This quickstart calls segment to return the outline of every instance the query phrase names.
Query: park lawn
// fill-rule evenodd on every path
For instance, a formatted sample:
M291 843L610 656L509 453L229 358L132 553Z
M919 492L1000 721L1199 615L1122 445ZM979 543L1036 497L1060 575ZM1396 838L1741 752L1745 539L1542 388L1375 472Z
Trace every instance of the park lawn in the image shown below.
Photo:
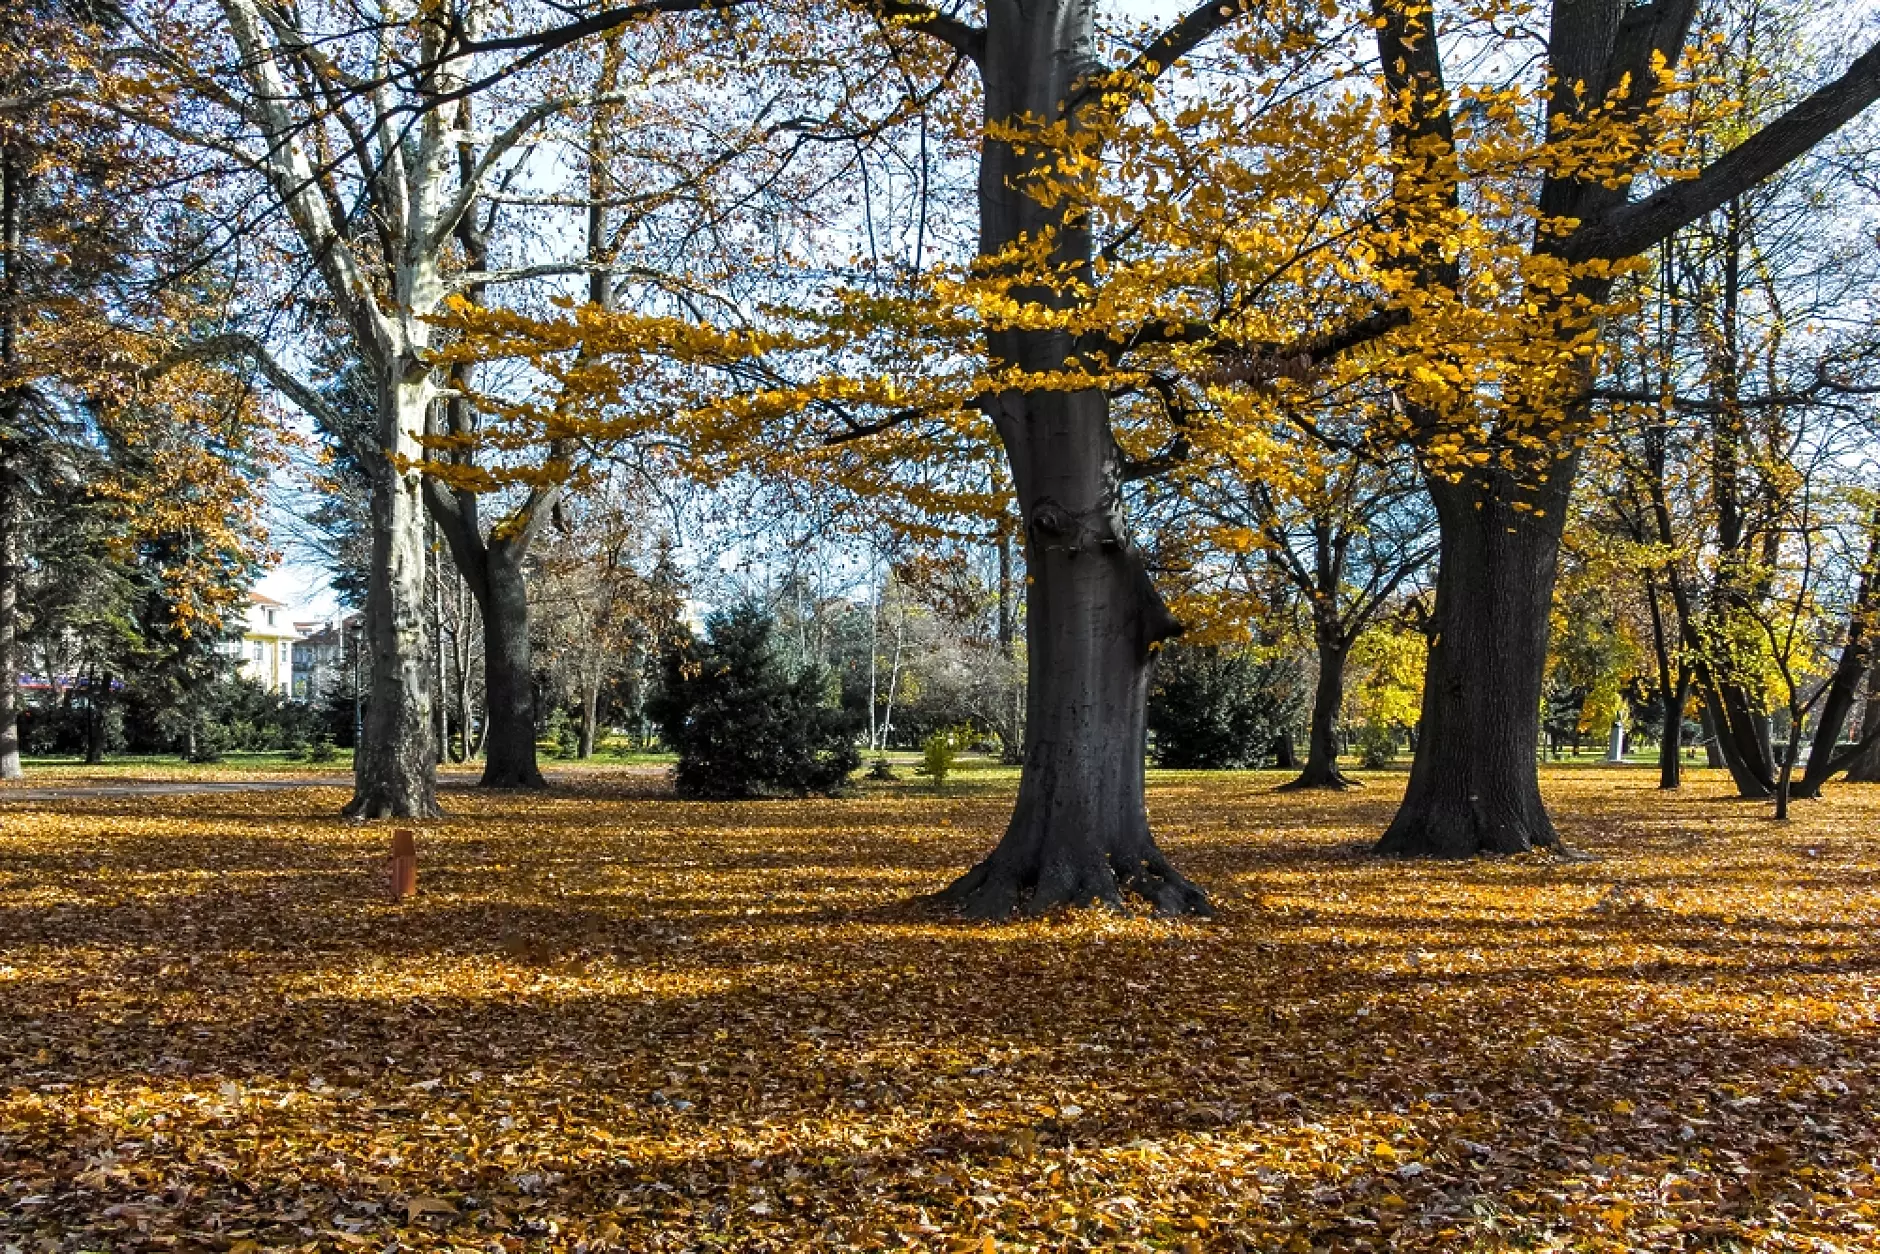
M845 800L719 805L673 802L644 770L537 797L449 794L450 819L421 826L419 897L393 905L382 890L387 828L335 821L343 790L0 804L0 1250L1168 1249L1173 1250L1879 1250L1880 788L1838 787L1785 827L1725 795L1714 771L1667 798L1646 769L1569 769L1546 778L1563 830L1588 861L1542 857L1412 866L1366 857L1403 777L1345 796L1273 795L1277 774L1154 774L1150 802L1166 847L1220 906L1211 924L1084 915L998 926L961 926L907 909L990 845L1009 805L1010 772L989 771L941 796L912 779Z
M271 781L305 775L324 782L343 776L350 778L353 768L351 749L337 749L332 760L318 762L282 751L230 752L214 763L192 762L176 754L115 755L93 765L76 756L27 757L24 762L26 778L19 781L0 781L0 802L9 788L29 790L138 783ZM541 764L547 772L583 772L629 766L648 768L670 766L675 759L670 753L604 749L588 762L545 755ZM474 782L483 769L482 761L442 763L439 776L452 783Z
M220 781L304 774L325 776L351 772L352 764L351 750L336 750L334 759L324 762L310 762L305 756L293 757L282 751L258 752L230 752L214 763L192 762L176 754L112 755L100 763L88 764L80 756L32 756L23 760L27 778L21 781L0 781L0 799L8 787L34 788L98 782L122 783L131 780L169 781L198 779Z

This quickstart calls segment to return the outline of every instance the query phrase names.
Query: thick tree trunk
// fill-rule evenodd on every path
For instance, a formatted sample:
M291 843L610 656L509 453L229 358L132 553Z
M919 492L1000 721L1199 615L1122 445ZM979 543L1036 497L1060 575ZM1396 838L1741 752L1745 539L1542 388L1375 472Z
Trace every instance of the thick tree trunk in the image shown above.
M1792 796L1814 799L1836 772L1849 763L1837 751L1848 717L1856 702L1866 649L1849 646L1834 674L1815 729L1814 740L1802 778L1792 786ZM1857 652L1859 659L1850 659L1848 655Z
M369 692L362 744L355 754L355 794L344 813L356 818L417 818L438 816L429 642L425 621L426 526L420 475L380 456L367 466L371 476L372 559L364 617L364 636L369 655ZM383 384L381 431L389 452L417 461L420 450L416 441L429 391L421 379L401 378Z
M1850 612L1846 637L1815 728L1814 742L1803 777L1794 788L1795 795L1807 798L1815 797L1832 776L1847 765L1849 760L1836 749L1873 657L1871 621L1880 597L1880 509L1875 510L1869 524L1870 548L1860 576L1858 592ZM1863 736L1872 728L1864 724Z
M1848 782L1869 783L1880 783L1880 739L1876 741L1850 764L1846 777ZM1872 737L1876 729L1880 729L1880 662L1869 673L1867 684L1867 699L1861 726L1861 735L1864 740Z
M1418 743L1405 800L1377 847L1380 853L1416 857L1466 858L1483 853L1511 853L1561 845L1541 798L1538 781L1539 712L1552 598L1566 500L1576 466L1572 458L1555 463L1537 492L1522 492L1503 474L1457 484L1432 479L1429 487L1438 511L1441 551ZM1514 499L1539 504L1542 516L1510 508Z
M1714 675L1705 697L1717 748L1723 764L1730 772L1740 797L1754 800L1771 798L1775 791L1775 767L1768 749L1767 720L1758 716L1751 706L1749 696L1739 684L1715 681Z
M485 650L485 768L480 783L482 787L507 789L547 787L537 761L535 696L527 591L520 560L504 546L490 549L485 566L486 595L481 603Z
M985 403L1008 456L1026 544L1028 672L1024 760L1017 803L1005 835L989 856L939 896L972 918L1000 918L1019 910L1036 914L1062 905L1123 904L1125 892L1137 893L1161 913L1208 913L1206 897L1170 866L1151 836L1144 796L1147 694L1154 647L1179 631L1128 539L1121 513L1121 454L1109 425L1108 398L1102 390L1003 392ZM986 121L997 126L1061 117L1075 85L1100 68L1093 0L988 0L981 69ZM1087 269L1093 254L1087 224L1070 198L1030 196L1026 186L1036 177L1056 177L1055 161L1045 152L1020 155L1008 142L988 135L983 142L978 181L979 253L992 264L1017 240L1051 237L1055 263L1073 271ZM987 332L992 363L1043 374L1063 370L1073 346L1063 331L1010 327ZM1021 300L1061 309L1073 298L1062 285L1013 293Z
M1014 542L1006 521L1002 517L997 540L998 573L997 642L1001 657L1006 664L1011 690L1004 694L1000 715L1001 761L1008 765L1018 765L1023 761L1024 689L1017 670L1017 605Z
M1004 837L990 855L940 896L971 917L990 918L1100 903L1122 908L1126 891L1138 894L1162 914L1207 913L1206 897L1170 866L1151 836L1144 795L1146 704L1154 645L1177 631L1136 554L1113 538L1104 474L1108 433L1101 393L1087 392L1064 396L1032 395L1015 429L1014 461L1023 464L1048 448L1052 465L1017 479L1030 528L1027 614L1029 657L1026 751L1017 805Z
M1282 786L1280 790L1325 789L1343 790L1363 785L1343 775L1337 764L1338 748L1337 726L1343 699L1345 670L1349 649L1343 640L1326 639L1321 631L1317 645L1318 677L1310 725L1307 761L1298 778Z

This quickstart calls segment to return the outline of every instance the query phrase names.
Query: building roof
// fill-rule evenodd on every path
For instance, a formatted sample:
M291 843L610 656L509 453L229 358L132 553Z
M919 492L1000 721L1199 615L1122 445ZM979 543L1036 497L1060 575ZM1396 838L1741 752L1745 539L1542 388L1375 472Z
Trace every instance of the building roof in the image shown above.
M287 604L255 591L251 591L247 594L252 604L270 607L285 608Z

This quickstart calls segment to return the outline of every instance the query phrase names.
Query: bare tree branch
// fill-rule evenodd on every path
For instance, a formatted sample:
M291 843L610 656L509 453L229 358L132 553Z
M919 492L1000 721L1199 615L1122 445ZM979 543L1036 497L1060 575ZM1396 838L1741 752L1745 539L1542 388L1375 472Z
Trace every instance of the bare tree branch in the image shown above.
M1880 98L1880 43L1854 61L1840 77L1822 87L1704 169L1696 179L1673 183L1576 230L1564 243L1560 253L1571 261L1618 260L1636 256L1766 179L1809 151Z

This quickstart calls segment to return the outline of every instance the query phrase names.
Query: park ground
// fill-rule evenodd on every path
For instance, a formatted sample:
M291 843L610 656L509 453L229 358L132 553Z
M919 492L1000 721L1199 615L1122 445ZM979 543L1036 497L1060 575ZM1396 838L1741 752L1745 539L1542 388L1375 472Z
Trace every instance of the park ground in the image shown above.
M912 778L846 799L725 805L676 802L645 766L589 770L540 798L448 792L449 818L419 827L420 895L395 905L384 891L388 829L336 820L344 790L0 799L0 1251L527 1250L1880 1250L1880 953L1880 787L1841 786L1779 826L1708 772L1672 797L1643 769L1550 768L1545 785L1577 860L1540 856L1445 865L1381 862L1364 851L1389 817L1401 774L1352 795L1274 795L1277 774L1153 775L1150 806L1166 848L1218 903L1213 923L1081 915L995 926L959 925L908 908L990 846L1011 801L1009 772L968 771L941 793Z

